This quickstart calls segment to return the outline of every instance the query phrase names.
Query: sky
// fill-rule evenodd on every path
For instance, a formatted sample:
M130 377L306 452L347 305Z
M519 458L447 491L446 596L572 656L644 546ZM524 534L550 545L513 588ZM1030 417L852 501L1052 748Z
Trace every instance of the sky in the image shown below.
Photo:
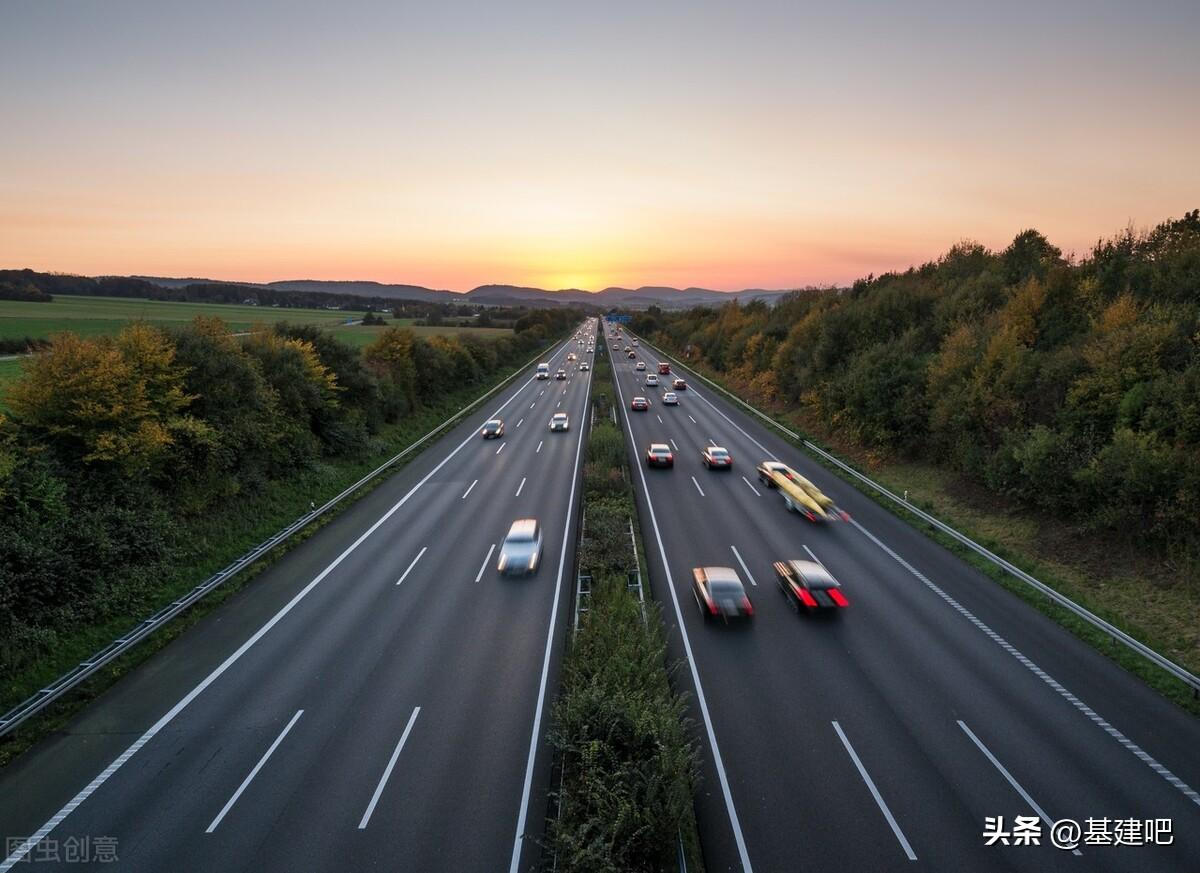
M1148 227L1200 205L1200 2L799 2L581 3L225 2L0 0L0 268L247 280L367 279L460 290L495 282L551 288L662 285L729 290L835 284L931 260L963 238L1000 249L1029 226L1077 256L1127 226Z

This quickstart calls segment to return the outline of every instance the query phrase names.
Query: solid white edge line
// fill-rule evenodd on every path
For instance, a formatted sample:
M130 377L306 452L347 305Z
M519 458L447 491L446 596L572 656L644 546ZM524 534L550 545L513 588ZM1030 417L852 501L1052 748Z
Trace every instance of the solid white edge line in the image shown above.
M731 544L731 549L735 557L752 584L757 588L757 583L740 554L734 545Z
M573 515L574 500L581 456L584 430L580 427L568 501L568 509L563 530L563 544L561 549L553 605L548 625L547 638L526 768L525 778L510 865L510 873L518 873L521 857L535 762L546 694L558 607L561 596L563 574ZM587 410L592 382L590 369L582 409Z
M694 475L692 475L691 478L695 486L701 497L706 496L699 484Z
M1019 783L966 724L963 720L957 720L957 723L978 748L1004 777L1012 787L1037 814L1047 827L1052 827L1054 822ZM1081 855L1081 851L1077 848L1072 851L1077 856Z
M917 858L908 841L874 783L839 724L835 719L832 724L858 771L887 821L909 860L914 862Z
M143 747L280 621L314 588L322 581L411 498L414 494L471 441L478 438L476 429L472 428L470 434L418 482L395 504L362 534L272 617L145 732L129 747L79 792L45 824L18 846L0 865L0 873L5 873L18 863ZM488 418L495 417L535 380L531 377L517 388ZM566 349L566 342L549 359L554 359Z
M494 542L490 547L487 554L482 563L474 581L477 583L481 581L482 576L496 547Z
M734 807L730 786L716 738L713 724L679 603L661 534L657 525L656 516L643 467L640 463L636 465L646 499L649 517L654 533L682 640L684 645L685 653L696 692L696 701L700 709L725 803L737 846L744 873L752 873L752 867L738 816ZM627 430L631 444L633 440L632 425L618 379L617 386ZM515 869L509 873L516 873Z
M514 496L519 497L526 481L527 477L523 477L516 492Z
M753 484L743 475L742 477L744 482L746 483L755 494L757 496L761 496L761 494Z
M206 829L204 833L212 833L217 827L253 779L258 773L303 713L304 709L300 709L295 714L245 778L214 819Z
M413 711L402 735L392 754L358 826L359 830L365 829L402 750L420 712L420 707L416 706Z
M420 552L416 556L395 584L398 586L404 581L420 559L426 552L428 547L426 546L421 548Z

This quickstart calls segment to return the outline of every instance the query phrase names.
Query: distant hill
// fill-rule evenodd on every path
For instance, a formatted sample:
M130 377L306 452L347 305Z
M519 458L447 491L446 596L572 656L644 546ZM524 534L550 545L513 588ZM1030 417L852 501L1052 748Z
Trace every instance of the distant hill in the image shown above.
M237 282L192 278L137 276L131 277L169 288L179 288L195 284L226 284L255 288L442 303L466 302L488 306L509 306L516 305L552 307L575 304L606 308L617 306L638 309L656 305L663 308L680 309L703 305L716 305L736 299L743 301L761 299L771 302L793 290L746 289L732 293L694 287L684 289L662 286L643 286L636 289L609 287L597 292L574 289L547 290L539 288L500 284L481 285L464 293L413 285L346 280L288 280L265 283Z

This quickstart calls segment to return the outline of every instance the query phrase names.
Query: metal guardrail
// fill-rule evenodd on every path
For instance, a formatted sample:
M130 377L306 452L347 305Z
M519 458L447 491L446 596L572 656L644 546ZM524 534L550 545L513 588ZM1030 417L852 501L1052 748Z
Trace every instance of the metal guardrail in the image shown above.
M477 406L512 382L556 344L548 346L503 380L397 454L319 507L315 507L192 589L187 594L161 609L0 717L0 738L5 735L136 645L244 569L253 564L276 547L330 511L346 498L412 453L429 439L457 422Z
M959 543L1038 591L1056 603L1191 687L1194 696L1200 696L1200 678L1102 618L968 537L929 513L912 504L820 447L796 433L735 395L717 383L642 338L641 342L741 405L764 421L780 430L807 449L831 463L896 503Z

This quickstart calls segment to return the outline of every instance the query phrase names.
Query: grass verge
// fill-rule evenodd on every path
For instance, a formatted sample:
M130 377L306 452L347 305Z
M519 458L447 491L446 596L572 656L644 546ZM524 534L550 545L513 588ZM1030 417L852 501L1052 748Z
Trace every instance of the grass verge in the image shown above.
M593 380L594 421L585 456L582 502L586 516L585 536L578 551L581 572L592 575L591 593L564 658L561 686L549 735L560 764L562 779L557 794L559 815L548 824L547 839L556 870L595 873L677 870L681 842L689 870L702 870L693 801L698 772L698 751L686 714L686 698L672 691L663 623L654 600L641 601L629 587L628 576L640 545L630 537L629 523L636 515L622 433L612 422L611 370L605 358L597 355Z
M867 473L881 485L898 494L908 491L909 503L953 525L961 533L1192 672L1200 671L1200 605L1186 586L1171 583L1169 571L1150 571L1146 559L1114 561L1111 549L1073 533L1055 519L1040 519L1027 510L1018 511L967 494L964 484L950 472L930 465L902 463L879 458L853 446L841 445L830 432L812 433L812 427L778 410L760 409L763 414ZM1200 697L1186 684L931 525L822 458L806 451L809 457L1018 596L1188 712L1200 716ZM738 393L714 372L688 364L686 368L702 375L736 400ZM779 435L804 450L802 444L780 430ZM1076 560L1069 562L1056 557L1066 551Z
M291 478L270 483L253 498L227 505L222 513L209 513L192 520L181 539L185 544L173 571L152 594L94 625L58 634L52 651L0 679L0 712L5 712L112 641L163 605L171 602L306 512L311 500L320 506L460 410L463 406L524 370L524 362L497 373L491 383L444 395L440 404L426 408L401 423L387 426L375 438L371 452L356 458L330 459ZM126 654L107 665L55 703L0 740L0 767L5 765L49 733L63 728L75 714L127 673L214 610L292 548L308 538L368 492L422 453L417 451L369 482L330 511L217 589ZM457 418L439 430L439 434L459 423Z

